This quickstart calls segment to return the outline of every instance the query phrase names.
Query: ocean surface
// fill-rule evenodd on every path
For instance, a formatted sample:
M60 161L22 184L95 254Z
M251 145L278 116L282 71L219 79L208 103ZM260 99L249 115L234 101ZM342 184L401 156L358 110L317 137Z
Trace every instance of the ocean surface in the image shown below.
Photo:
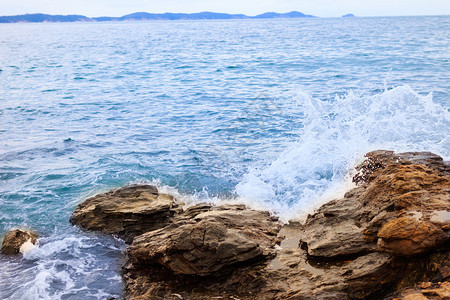
M255 208L270 210L284 221L302 218L320 204L341 194L349 185L352 167L361 160L366 152L378 149L401 151L432 151L450 160L450 16L429 17L347 18L207 21L170 21L97 23L0 24L0 236L14 227L30 227L42 234L37 247L19 258L0 256L0 299L105 299L124 295L120 272L124 243L118 239L82 230L69 224L69 217L77 205L89 196L131 183L151 182L176 195L188 204L199 202L241 202Z

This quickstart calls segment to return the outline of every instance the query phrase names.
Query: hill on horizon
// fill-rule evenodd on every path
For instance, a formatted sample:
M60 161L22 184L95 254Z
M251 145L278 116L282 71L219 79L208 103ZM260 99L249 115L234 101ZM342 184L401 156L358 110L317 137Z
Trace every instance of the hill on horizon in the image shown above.
M310 18L316 16L307 15L297 11L290 11L292 12L284 13L268 12L254 16L249 16L242 14L233 14L209 12L189 13L156 13L138 12L125 15L121 17L109 17L105 16L101 17L94 17L90 18L82 15L52 15L39 13L10 16L0 16L0 23L39 22L92 22L115 21L128 21L151 20L196 20L219 19L258 19L281 18Z

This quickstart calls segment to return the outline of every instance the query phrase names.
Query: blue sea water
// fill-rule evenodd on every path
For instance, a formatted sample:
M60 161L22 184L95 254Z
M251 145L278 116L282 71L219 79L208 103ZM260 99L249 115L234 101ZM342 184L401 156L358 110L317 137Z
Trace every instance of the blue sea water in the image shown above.
M38 247L19 258L0 256L0 299L100 299L123 296L123 284L120 277L121 254L125 246L119 239L79 230L68 223L75 206L88 196L130 183L152 182L162 189L175 194L188 204L199 202L243 202L255 208L269 210L285 221L294 218L300 219L318 205L338 195L347 187L351 169L369 151L378 149L432 151L450 160L450 16L430 17L198 21L169 21L106 23L0 24L0 235L14 227L31 227L41 234Z

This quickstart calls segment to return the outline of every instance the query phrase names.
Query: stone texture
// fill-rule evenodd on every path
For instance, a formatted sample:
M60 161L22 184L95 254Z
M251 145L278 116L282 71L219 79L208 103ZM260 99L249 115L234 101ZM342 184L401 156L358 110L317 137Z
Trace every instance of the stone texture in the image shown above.
M437 249L441 244L449 238L449 233L444 232L441 228L427 221L420 222L413 218L407 217L401 217L390 221L385 224L378 233L378 248L383 251L398 255L412 255L425 252L433 249Z
M421 293L413 293L408 295L404 297L403 296L403 300L428 300L428 298Z
M127 299L368 299L448 299L448 282L450 274L450 166L438 156L427 152L405 153L397 154L391 151L375 151L367 154L367 159L358 166L354 181L357 186L346 193L342 199L333 200L321 207L302 224L293 221L281 227L279 221L265 212L255 211L240 205L213 206L201 204L182 210L169 195L162 196L152 187L128 187L94 197L81 204L74 214L73 222L87 228L115 234L126 238L135 237L127 250L123 273ZM168 201L158 201L160 196Z
M450 300L450 282L446 282L441 282L435 283L427 282L423 283L416 287L403 290L398 292L398 296L393 296L386 299L416 300L420 300L424 299L431 300Z
M376 249L376 245L372 243L368 243L364 235L364 224L362 222L364 207L352 193L347 193L347 198L336 201L332 201L324 205L313 215L308 218L304 226L300 247L305 250L310 256L325 257L344 256L373 251Z
M353 177L358 186L350 191L341 199L332 201L324 205L313 215L308 217L304 227L301 247L307 250L309 255L327 257L352 255L380 250L400 255L411 255L426 252L448 242L449 238L450 220L445 217L450 210L450 167L438 156L425 152L396 154L391 151L377 151L366 154L367 160L357 167L358 173Z
M37 233L27 229L15 229L7 232L3 240L1 249L1 253L7 255L14 255L19 253L23 253L26 249L25 249L28 244L35 245L37 241L38 235Z
M143 263L158 264L170 270L175 274L196 275L203 276L213 274L227 266L255 259L262 259L274 253L273 249L275 245L276 236L281 226L268 213L249 210L244 210L242 206L224 206L217 208L212 207L207 211L199 214L192 218L178 220L166 228L149 232L135 238L128 250L128 255L134 264L138 265ZM196 210L196 206L190 210Z
M167 225L171 222L171 217L182 210L179 203L171 195L159 193L155 186L147 185L132 185L97 195L86 200L77 207L70 219L70 222L83 228L89 230L99 231L110 234L114 234L124 239L127 243L131 243L134 237L145 232L161 228Z

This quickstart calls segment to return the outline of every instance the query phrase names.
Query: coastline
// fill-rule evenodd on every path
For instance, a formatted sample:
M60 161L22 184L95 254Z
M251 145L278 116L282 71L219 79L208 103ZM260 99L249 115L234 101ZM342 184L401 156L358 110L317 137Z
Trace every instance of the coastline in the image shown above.
M0 16L0 23L25 23L70 22L99 22L122 21L169 20L219 20L242 19L270 19L279 18L283 19L302 18L318 18L315 16L309 15L296 11L292 11L287 13L282 13L268 12L254 16L250 16L242 14L234 14L210 12L188 13L156 13L138 12L118 17L89 17L82 15L54 15L39 13L8 16Z
M71 218L71 223L85 229L99 231L120 236L129 244L123 269L123 276L126 286L125 299L224 299L364 299L406 299L411 294L427 295L433 299L444 299L449 287L450 249L450 213L448 209L450 201L450 164L432 153L418 152L396 154L391 151L374 151L366 155L366 160L356 168L357 173L352 179L358 186L346 193L344 197L324 204L302 224L295 222L284 224L266 212L252 210L242 205L221 205L199 204L183 210L179 201L170 195L159 193L155 186L128 186L89 198L78 206Z

